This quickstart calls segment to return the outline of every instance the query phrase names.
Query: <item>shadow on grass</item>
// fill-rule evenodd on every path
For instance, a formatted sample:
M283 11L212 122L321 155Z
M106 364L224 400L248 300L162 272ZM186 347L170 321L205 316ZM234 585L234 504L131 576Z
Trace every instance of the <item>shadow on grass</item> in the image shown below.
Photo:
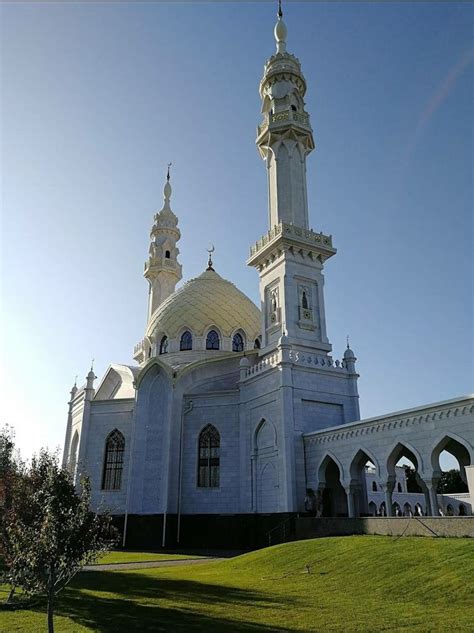
M245 621L253 607L274 610L292 604L276 600L262 593L186 580L174 580L136 574L106 572L89 572L76 578L73 584L61 593L56 606L56 615L68 617L78 624L106 633L141 631L215 631L244 633L254 631L291 631L287 627L232 620L221 615L199 613L202 607L217 605L235 609ZM159 600L168 600L173 604L169 607L160 604ZM80 589L98 593L94 595L81 593ZM105 597L100 592L109 592L117 595ZM42 611L41 606L35 606L34 611Z

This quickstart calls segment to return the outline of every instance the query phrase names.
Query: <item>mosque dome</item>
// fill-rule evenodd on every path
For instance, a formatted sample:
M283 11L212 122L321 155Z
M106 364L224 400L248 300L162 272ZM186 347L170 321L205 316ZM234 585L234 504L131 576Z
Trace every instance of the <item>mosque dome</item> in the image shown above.
M245 349L253 349L255 341L259 336L261 327L261 318L260 311L253 302L232 283L224 279L212 269L208 269L198 277L190 280L168 297L157 309L150 320L146 334L149 341L159 346L163 338L167 338L167 353L180 352L180 340L184 332L189 332L192 337L192 347L186 350L206 350L206 338L210 330L217 331L220 343L218 349L222 351L232 351L232 338L239 332Z

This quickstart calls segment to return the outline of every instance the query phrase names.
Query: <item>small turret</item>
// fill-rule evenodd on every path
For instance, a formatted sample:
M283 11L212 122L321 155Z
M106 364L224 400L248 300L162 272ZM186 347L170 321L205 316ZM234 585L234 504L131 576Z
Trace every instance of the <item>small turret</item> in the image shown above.
M350 349L349 344L349 337L347 337L347 347L344 353L343 357L347 368L350 373L354 373L356 372L355 367L355 363L357 359L355 356L354 352Z
M95 392L94 386L94 382L97 377L93 370L93 360L91 366L89 373L87 375L86 379L85 396L85 400L92 400L94 396Z

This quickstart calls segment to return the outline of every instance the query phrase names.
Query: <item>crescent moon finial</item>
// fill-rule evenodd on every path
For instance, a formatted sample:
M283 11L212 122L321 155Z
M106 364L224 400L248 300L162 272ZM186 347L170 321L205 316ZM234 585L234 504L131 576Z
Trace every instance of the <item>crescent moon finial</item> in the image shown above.
M215 250L215 248L214 244L210 244L208 248L207 249L208 254L209 252L208 265L207 271L214 271L212 259L212 254Z

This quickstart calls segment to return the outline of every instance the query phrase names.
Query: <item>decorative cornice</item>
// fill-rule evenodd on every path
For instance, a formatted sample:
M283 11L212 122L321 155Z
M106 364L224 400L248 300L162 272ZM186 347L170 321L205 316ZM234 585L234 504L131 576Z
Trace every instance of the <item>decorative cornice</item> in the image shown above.
M409 427L444 419L472 414L474 410L474 398L462 398L457 402L447 406L441 403L425 407L426 412L413 411L411 416L409 411L398 412L381 417L358 421L330 429L304 434L306 444L324 444L372 434L385 431ZM432 409L437 406L437 410Z

